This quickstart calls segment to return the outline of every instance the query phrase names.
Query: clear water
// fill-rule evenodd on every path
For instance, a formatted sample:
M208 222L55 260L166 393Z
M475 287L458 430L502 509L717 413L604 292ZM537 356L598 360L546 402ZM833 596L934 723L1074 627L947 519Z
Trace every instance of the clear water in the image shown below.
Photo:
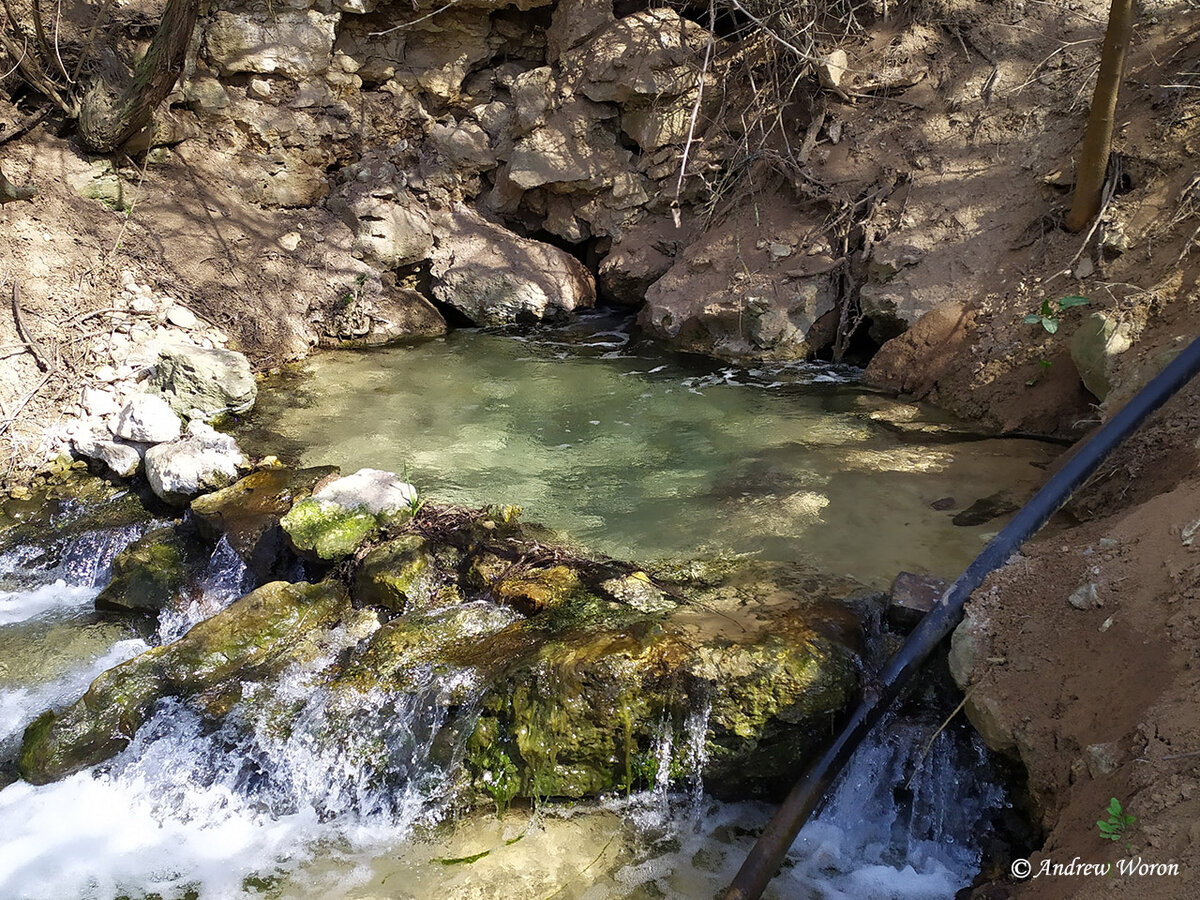
M381 350L320 355L263 385L257 408L237 436L249 449L308 465L339 464L346 473L365 466L403 472L430 497L463 504L516 503L531 517L598 551L637 560L710 551L752 553L771 560L798 560L870 583L885 584L901 569L953 576L971 560L1000 522L957 528L950 518L976 500L1007 488L1020 498L1036 484L1055 449L1036 441L955 439L953 424L931 409L905 405L854 384L855 370L803 363L746 369L722 367L635 344L620 320L595 319L522 337L467 330L429 343ZM929 504L947 498L954 503L937 511Z

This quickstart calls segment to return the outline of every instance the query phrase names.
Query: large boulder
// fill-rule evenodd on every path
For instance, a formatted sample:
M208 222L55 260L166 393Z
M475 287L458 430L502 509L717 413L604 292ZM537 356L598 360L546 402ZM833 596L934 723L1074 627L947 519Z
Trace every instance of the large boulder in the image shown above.
M807 243L812 233L820 232L820 223L805 218L801 209L782 203L755 210L747 206L706 231L677 256L671 268L648 288L638 322L648 333L682 349L728 359L787 360L809 358L833 341L837 326L835 278L838 262Z
M248 359L239 352L221 349L209 349L185 343L174 343L162 348L149 384L162 394L173 410L186 417L208 421L224 414L241 414L251 409L257 397L257 387Z
M399 526L410 519L421 503L417 489L393 473L364 467L351 475L329 481L308 497L294 504L288 513L279 522L296 552L312 560L333 561L351 555L371 535L383 525Z
M188 425L187 434L178 440L158 445L147 451L145 458L146 475L152 491L167 503L179 506L186 506L191 498L203 493L221 488L236 480L240 470L248 467L249 462L232 437L220 433L196 419Z
M433 248L433 238L428 214L423 206L411 192L402 187L403 179L394 163L375 155L368 155L348 171L350 179L339 193L329 199L326 206L341 217L354 234L352 253L375 267L389 269L416 264L428 258Z
M1070 346L1071 357L1087 390L1102 402L1106 399L1112 387L1112 372L1116 359L1133 345L1133 329L1131 325L1102 312L1096 312L1084 319L1072 336Z
M431 268L434 296L440 301L454 307L476 324L499 325L553 318L595 305L595 288L591 275L578 260L556 247L518 236L484 219L471 209L459 204L449 214L441 216L435 226L436 243Z
M48 783L105 760L122 750L149 716L156 703L165 697L202 698L205 706L216 711L239 697L244 679L261 678L320 653L320 634L365 617L355 613L343 588L330 582L316 585L275 582L257 589L193 628L175 643L157 647L96 677L83 697L60 712L47 711L26 728L18 765L22 778L34 784Z

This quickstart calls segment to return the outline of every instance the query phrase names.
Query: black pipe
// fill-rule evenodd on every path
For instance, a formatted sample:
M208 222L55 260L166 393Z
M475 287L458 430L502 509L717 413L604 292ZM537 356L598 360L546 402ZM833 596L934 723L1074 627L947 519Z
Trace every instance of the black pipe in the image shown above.
M926 615L882 672L879 691L865 695L835 741L797 783L755 844L722 900L756 900L779 869L797 834L860 743L897 698L926 658L956 626L971 592L980 585L987 575L1000 566L1062 506L1074 491L1090 477L1109 453L1200 371L1200 341L1198 337L1171 362L1078 450L985 548L957 580L945 592L936 607Z

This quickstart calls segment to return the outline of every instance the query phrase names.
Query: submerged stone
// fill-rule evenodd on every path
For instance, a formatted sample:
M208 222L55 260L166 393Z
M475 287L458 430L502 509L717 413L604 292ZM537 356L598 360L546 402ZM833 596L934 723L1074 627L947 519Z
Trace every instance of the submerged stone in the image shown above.
M117 555L112 562L112 578L94 601L97 610L126 613L157 614L182 590L205 559L195 542L170 525L147 533Z
M109 758L127 746L138 728L148 719L156 702L165 697L194 698L204 693L207 708L219 709L222 695L239 695L243 681L258 680L319 652L311 635L354 616L345 590L336 584L291 584L275 581L256 590L192 629L176 642L155 648L98 676L81 699L61 712L47 711L26 729L18 763L21 777L34 784L47 784Z
M437 596L442 588L453 590L446 577L437 570L431 547L427 541L417 535L405 535L373 549L362 561L357 571L354 583L354 597L357 602L403 613L417 606L424 605Z

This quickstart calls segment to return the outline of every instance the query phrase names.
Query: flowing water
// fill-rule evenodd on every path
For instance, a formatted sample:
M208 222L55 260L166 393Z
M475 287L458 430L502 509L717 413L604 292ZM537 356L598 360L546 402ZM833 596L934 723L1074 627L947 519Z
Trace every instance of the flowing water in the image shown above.
M883 586L901 569L953 576L974 557L997 524L953 526L952 518L979 499L1005 489L1021 498L1038 480L1054 449L1030 440L968 440L933 409L902 404L856 385L856 370L800 363L751 368L719 367L635 343L621 320L597 318L566 328L541 330L521 338L467 329L415 346L321 355L267 384L249 423L237 432L244 446L307 465L336 464L348 473L364 466L402 472L434 499L473 505L510 502L524 507L527 518L542 522L597 550L622 558L693 556L702 551L752 553L765 559L806 561L823 570Z
M21 732L42 710L74 701L98 673L186 630L254 585L226 544L218 544L195 590L161 615L154 635L140 635L95 615L91 605L115 553L151 526L146 523L9 546L0 557L0 785L0 898L19 900L266 897L281 900L381 900L395 898L708 898L728 883L770 812L763 804L713 801L696 775L627 798L462 815L453 802L463 734L447 727L447 708L470 709L479 692L472 672L413 668L405 693L330 691L319 676L323 668L377 625L348 623L330 635L323 656L247 690L219 728L206 725L184 704L165 702L118 757L53 784L32 787L10 774ZM698 547L809 561L877 583L903 566L953 573L996 523L962 529L928 504L952 496L956 510L1002 487L1022 490L1050 453L1029 441L947 441L944 422L853 387L845 371L799 366L769 370L708 370L631 347L625 330L545 332L522 341L474 332L417 347L326 357L266 388L252 426L260 446L312 462L401 468L437 498L473 503L508 500L607 553L645 557L692 554ZM1006 801L977 738L955 726L936 734L941 713L899 719L859 751L829 805L804 829L768 898L946 898L971 880L980 863L979 839ZM659 772L697 773L703 761L707 709L698 705L681 740L665 727L657 750ZM514 613L485 605L470 618L480 633L505 627Z

